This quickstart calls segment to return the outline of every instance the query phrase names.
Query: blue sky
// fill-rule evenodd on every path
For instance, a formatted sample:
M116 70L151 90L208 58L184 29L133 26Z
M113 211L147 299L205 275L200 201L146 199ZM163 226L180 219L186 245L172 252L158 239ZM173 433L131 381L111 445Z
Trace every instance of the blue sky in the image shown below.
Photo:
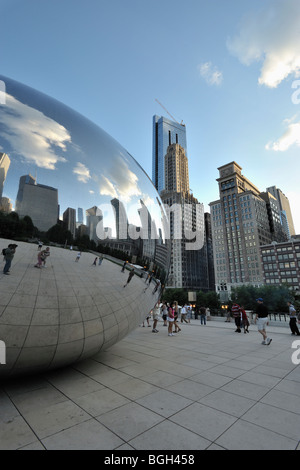
M296 232L300 234L300 212L298 208L300 197L300 28L300 0L189 0L183 1L174 0L0 0L1 36L0 55L1 73L50 95L76 110L99 125L129 151L151 177L152 171L152 116L156 114L168 116L155 100L159 100L177 120L186 124L190 179L190 185L194 194L208 211L208 203L218 198L218 167L234 160L243 168L242 172L263 192L268 186L276 185L289 197L293 214Z

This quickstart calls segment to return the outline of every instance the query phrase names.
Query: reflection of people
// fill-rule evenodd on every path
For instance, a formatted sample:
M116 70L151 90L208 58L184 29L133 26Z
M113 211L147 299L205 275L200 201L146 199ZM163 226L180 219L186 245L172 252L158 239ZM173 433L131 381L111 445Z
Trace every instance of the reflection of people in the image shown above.
M96 266L98 258L99 257L96 257L92 265Z
M43 263L45 262L46 258L46 257L50 255L50 249L48 246L46 249L39 252L38 255L38 260L37 264L34 265L34 267L39 268L41 268Z
M78 262L81 256L81 252L78 252L77 257L76 256L75 262Z
M268 319L268 311L267 307L263 304L263 299L258 297L257 301L258 305L257 306L256 312L255 323L257 324L258 332L263 336L263 340L262 344L267 345L271 343L272 339L268 338L266 332L266 326L269 324Z
M125 270L125 266L126 268L127 261L125 261L122 267L121 272L124 272Z
M100 266L102 263L103 259L103 255L100 255L99 258L98 265Z
M9 244L4 253L4 257L5 263L4 267L3 272L5 275L9 275L10 274L9 272L11 265L12 260L14 257L15 252L18 245L14 244Z
M42 245L43 247L43 242L42 241L38 241L38 251L41 251Z
M127 282L123 287L125 288L130 282L135 273L134 274L134 269L132 269L129 274L128 277Z

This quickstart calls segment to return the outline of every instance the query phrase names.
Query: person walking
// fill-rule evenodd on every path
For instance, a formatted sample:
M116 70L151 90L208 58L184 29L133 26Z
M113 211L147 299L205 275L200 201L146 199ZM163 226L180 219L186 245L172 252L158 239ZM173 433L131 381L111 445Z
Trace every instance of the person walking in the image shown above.
M178 324L177 322L179 313L179 308L178 303L176 300L174 303L174 333L177 333L182 330L181 329Z
M300 336L300 333L297 324L297 313L295 308L293 304L289 301L288 300L287 304L289 308L289 312L290 320L289 324L292 336L293 335L295 335Z
M97 256L94 260L94 263L93 261L92 266L96 266L97 264L98 257Z
M78 252L77 256L76 257L75 262L78 262L79 261L81 256L81 252Z
M199 310L200 312L200 317L201 325L206 325L206 308L203 306L201 306Z
M262 344L265 345L269 345L272 341L272 339L268 337L266 331L266 327L269 323L268 318L268 311L267 307L263 304L263 298L259 298L255 300L257 301L256 316L254 321L257 326L258 330L259 333L263 336L263 340Z
M236 328L235 332L241 333L241 311L240 307L237 303L233 303L231 310L232 312L233 317L235 321Z
M5 263L4 267L3 272L5 275L9 275L10 274L9 270L10 271L11 264L14 257L15 252L18 245L14 244L9 244L7 248L4 250L3 251L4 259Z
M161 307L161 312L163 320L163 326L168 326L167 322L168 312L168 306L166 302L164 300Z
M134 269L132 269L129 274L128 277L126 284L123 286L125 288L130 282L135 273L134 274Z
M103 255L101 255L99 257L98 264L100 267L103 261Z
M181 322L182 324L184 320L185 323L188 323L187 319L186 321L187 309L187 304L184 304L184 305L181 310Z
M168 336L177 336L172 332L173 328L174 320L175 316L175 312L174 303L172 303L168 310L168 315L167 319L168 323Z
M153 323L153 327L152 331L153 333L157 333L159 332L156 328L160 312L160 301L159 299L155 306L152 313Z

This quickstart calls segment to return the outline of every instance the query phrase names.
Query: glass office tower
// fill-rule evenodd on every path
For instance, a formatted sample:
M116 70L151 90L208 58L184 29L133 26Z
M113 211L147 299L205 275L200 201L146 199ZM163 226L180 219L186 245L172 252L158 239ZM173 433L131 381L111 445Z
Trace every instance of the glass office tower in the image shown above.
M179 144L184 150L187 156L186 129L185 125L172 121L166 118L155 115L153 118L153 145L152 168L152 181L159 193L165 189L165 157L168 147L172 144Z

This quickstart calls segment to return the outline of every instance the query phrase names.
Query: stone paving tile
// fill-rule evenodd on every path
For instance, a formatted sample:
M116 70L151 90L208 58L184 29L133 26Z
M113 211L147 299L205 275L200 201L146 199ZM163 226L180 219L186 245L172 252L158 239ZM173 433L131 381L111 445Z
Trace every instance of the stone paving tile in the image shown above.
M228 450L295 450L297 445L297 440L294 440L261 427L243 420L239 420L234 424L216 440L216 444Z
M183 427L166 420L128 442L134 449L139 450L149 449L154 450L164 450L168 451L181 449L188 450L204 450L210 445L210 441L203 438Z
M245 420L252 423L263 427L271 431L276 432L291 439L299 440L300 432L300 419L299 414L292 413L276 407L261 403L258 403L253 407L243 416L243 420Z
M237 419L237 418L218 410L216 410L200 403L194 403L170 418L170 420L195 433L202 437L211 441L214 441L234 423Z
M37 440L36 436L30 427L26 422L21 416L17 416L12 419L0 423L0 450L15 450L26 445L31 444Z
M287 327L269 327L273 340L271 347L263 347L256 331L248 335L235 335L232 324L216 321L208 322L207 327L201 329L198 322L192 321L191 325L183 325L182 330L176 337L168 338L166 329L159 324L160 334L153 335L150 328L138 328L119 343L91 358L64 369L49 372L39 376L10 380L2 384L0 390L0 448L32 450L47 449L191 450L204 449L297 449L300 445L300 413L298 405L300 393L300 368L291 363L292 341ZM74 278L73 290L79 293L80 285ZM63 284L63 269L60 287L68 291L69 287ZM115 294L108 292L108 297Z
M152 411L136 403L131 402L131 403L125 405L107 413L103 414L96 419L121 438L128 441L148 430L160 422L164 420L164 418L155 412L156 408Z
M122 440L97 421L93 419L91 419L71 427L70 428L57 433L41 441L47 450L105 450L114 449L125 443Z
M253 406L256 402L248 398L242 396L234 395L223 390L217 390L198 400L198 402L205 405L210 407L224 412L229 414L233 416L240 417Z
M174 414L190 405L193 401L185 397L171 392L167 390L158 390L158 391L140 399L136 402L143 406L154 411L164 417L169 417Z

